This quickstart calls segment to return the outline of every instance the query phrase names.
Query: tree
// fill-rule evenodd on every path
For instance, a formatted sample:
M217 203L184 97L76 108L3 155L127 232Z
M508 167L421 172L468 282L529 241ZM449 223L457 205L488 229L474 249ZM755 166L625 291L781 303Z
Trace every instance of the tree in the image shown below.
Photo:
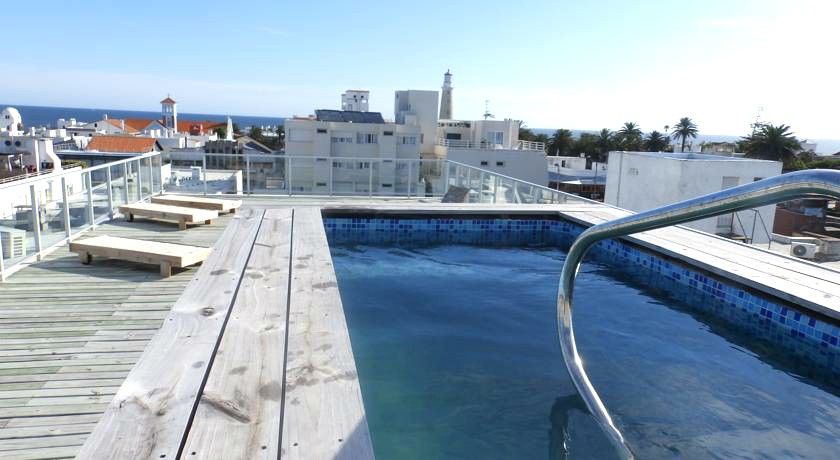
M654 130L648 134L644 140L644 146L647 151L654 152L660 152L665 150L669 146L668 138L658 131Z
M609 152L615 149L615 142L613 133L608 128L603 128L598 135L597 146L598 144L598 153L597 158L593 158L593 161L604 162L607 160Z
M218 137L220 139L225 139L226 137L226 128L222 127L218 127L213 130L213 131Z
M591 160L592 161L598 161L600 151L598 144L599 136L588 133L582 133L578 139L572 145L571 152L573 156L578 156L582 155Z
M637 124L633 122L626 122L616 134L616 143L619 148L626 151L637 151L642 149L642 133Z
M548 155L557 156L565 156L570 152L573 142L573 136L570 130L564 129L557 129L550 139L547 147Z
M285 132L284 125L278 125L276 129L277 137L277 141L275 147L277 149L284 149L285 147Z
M788 125L781 124L777 126L770 124L763 124L751 136L743 138L743 143L739 144L743 147L747 157L783 162L786 168L793 166L796 159L796 155L801 148L800 143Z
M260 127L256 126L251 126L249 132L248 136L255 140L261 142L263 137L262 130Z
M535 141L535 135L531 129L527 127L524 121L521 121L519 127L519 140L528 141Z
M241 134L241 130L238 124L234 122L233 124L232 122L232 126L234 134L240 135Z
M682 117L679 121L673 128L672 133L671 133L674 140L681 139L681 152L684 152L686 144L688 138L696 138L698 131L697 125L688 117Z

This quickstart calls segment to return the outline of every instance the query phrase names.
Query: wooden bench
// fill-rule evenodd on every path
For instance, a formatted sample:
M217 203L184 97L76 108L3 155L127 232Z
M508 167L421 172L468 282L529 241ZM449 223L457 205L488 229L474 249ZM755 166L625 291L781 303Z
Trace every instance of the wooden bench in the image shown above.
M70 243L70 251L78 254L82 264L91 264L93 256L124 260L138 263L159 264L161 277L170 277L172 267L181 268L202 262L208 257L212 250L211 248L124 238L103 235Z
M201 197L178 195L161 195L161 196L152 196L151 201L153 203L191 208L213 210L219 212L224 212L235 213L236 209L241 206L242 200L235 200Z
M203 221L206 224L210 224L212 220L218 217L217 211L176 206L152 203L138 203L129 205L123 205L119 207L119 212L126 216L129 221L133 221L135 216L161 220L176 221L179 225L179 229L184 230L187 228L187 224L195 224Z

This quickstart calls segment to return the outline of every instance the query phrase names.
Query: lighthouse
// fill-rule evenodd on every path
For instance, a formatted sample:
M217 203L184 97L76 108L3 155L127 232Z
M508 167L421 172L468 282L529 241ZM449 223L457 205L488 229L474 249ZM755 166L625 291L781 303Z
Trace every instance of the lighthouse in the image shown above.
M452 100L452 87L451 83L452 75L448 69L444 76L444 80L442 88L441 101L440 108L439 119L453 119Z

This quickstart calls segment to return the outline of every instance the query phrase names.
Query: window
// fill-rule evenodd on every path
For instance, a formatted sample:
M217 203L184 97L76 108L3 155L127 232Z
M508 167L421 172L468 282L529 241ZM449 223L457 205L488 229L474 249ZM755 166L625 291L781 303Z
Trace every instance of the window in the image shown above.
M384 131L383 134L385 136L393 136L393 131Z
M504 136L503 137L503 132L492 131L487 133L488 142L492 144L503 144Z
M346 143L351 144L354 142L353 141L352 137L342 136L334 136L332 137L331 138L331 143Z
M369 169L370 167L370 162L358 162L358 169Z
M322 128L318 128L317 131L317 133L327 133L327 129Z
M503 167L505 166L505 162L503 161L497 161L496 164L497 167Z
M377 143L377 134L367 133L357 133L357 138L356 142L360 144L373 144Z
M480 164L482 166L486 166L488 165L488 161L481 161Z
M561 167L565 168L566 166L566 162L567 161L563 160L561 162Z
M400 142L401 144L406 145L415 145L416 143L416 137L414 136L402 136Z
M325 158L316 158L316 162L325 162L328 160Z
M316 182L316 186L321 187L326 187L327 185L327 183L325 182Z
M391 188L392 186L392 184L388 183L383 183L382 186L384 188Z

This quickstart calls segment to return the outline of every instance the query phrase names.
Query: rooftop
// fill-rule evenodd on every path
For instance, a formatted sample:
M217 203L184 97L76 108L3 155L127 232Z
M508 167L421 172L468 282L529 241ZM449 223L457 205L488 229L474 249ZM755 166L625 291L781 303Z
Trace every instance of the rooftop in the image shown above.
M315 111L317 121L336 122L367 123L372 124L384 124L385 122L380 112L339 111L341 110L327 110L321 109Z
M153 138L126 136L94 136L88 144L86 148L87 151L113 152L130 153L147 153L155 150L157 141Z

